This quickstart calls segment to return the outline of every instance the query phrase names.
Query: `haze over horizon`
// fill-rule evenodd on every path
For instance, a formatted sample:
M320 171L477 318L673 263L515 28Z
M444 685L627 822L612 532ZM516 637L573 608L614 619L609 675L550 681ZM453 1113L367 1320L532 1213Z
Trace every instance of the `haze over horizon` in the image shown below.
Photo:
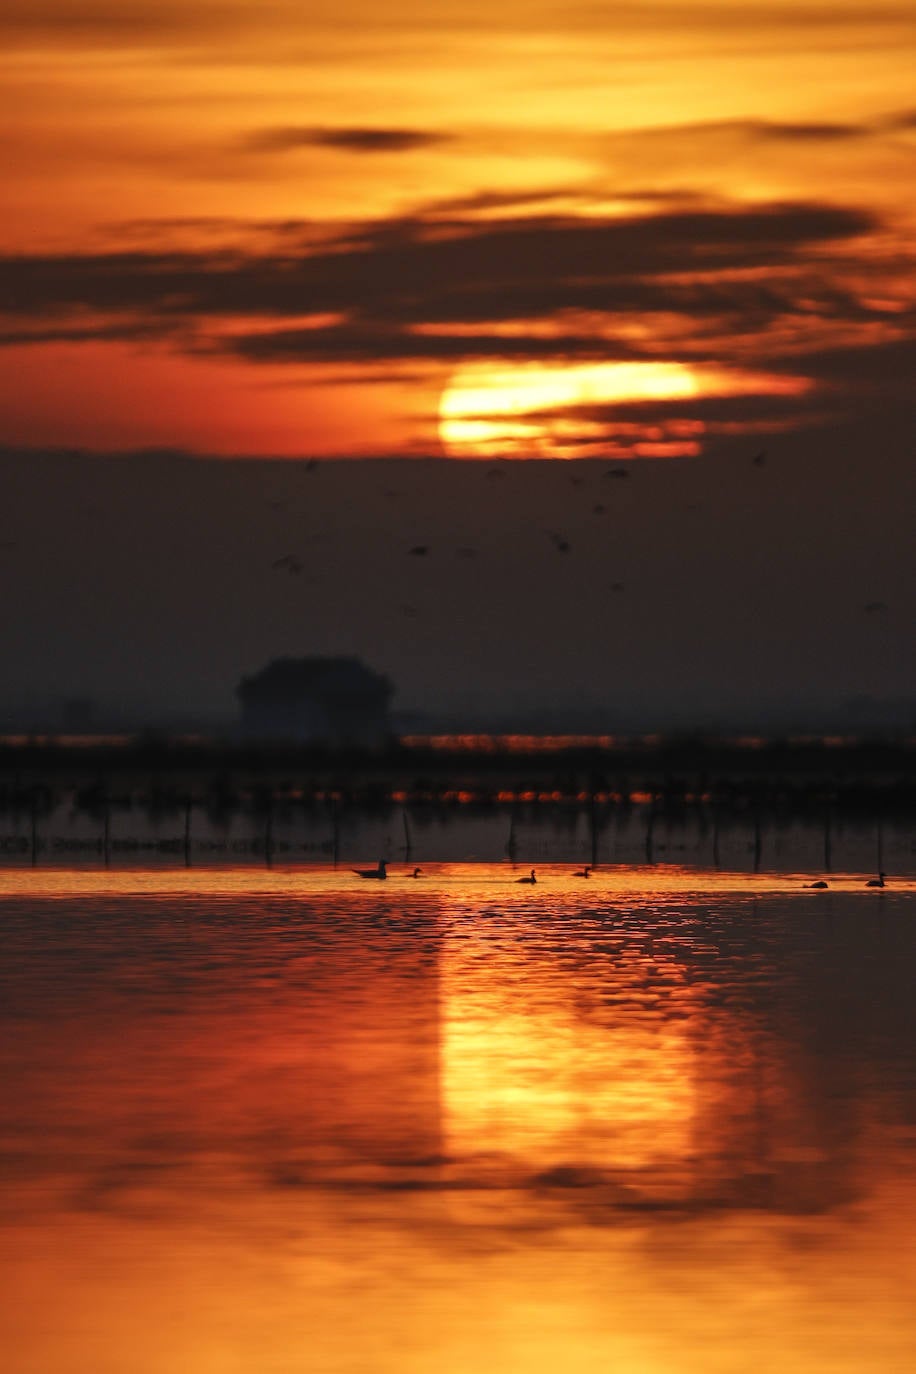
M916 494L912 468L899 472L894 455L873 454L867 467L811 457L799 441L786 441L758 467L751 450L640 465L547 462L473 464L429 459L307 464L245 460L229 463L166 454L110 456L6 452L0 456L0 483L7 497L0 525L0 566L8 589L0 616L6 656L2 702L88 696L153 721L179 716L233 719L237 680L278 655L356 654L395 683L394 709L499 717L580 706L608 720L650 729L673 723L835 722L855 697L912 702L914 593L910 532Z

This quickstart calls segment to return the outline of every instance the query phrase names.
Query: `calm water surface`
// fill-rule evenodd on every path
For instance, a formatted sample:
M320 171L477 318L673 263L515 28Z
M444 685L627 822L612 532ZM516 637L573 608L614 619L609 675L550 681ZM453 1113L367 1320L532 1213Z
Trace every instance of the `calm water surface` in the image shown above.
M142 873L4 872L0 889L0 936L3 946L0 1271L5 1369L11 1374L338 1374L469 1374L473 1371L664 1374L754 1371L911 1371L916 1365L916 882L867 892L861 875L832 877L829 892L804 891L801 878L622 869L585 881L548 868L527 888L503 865L450 865L376 885L333 871Z

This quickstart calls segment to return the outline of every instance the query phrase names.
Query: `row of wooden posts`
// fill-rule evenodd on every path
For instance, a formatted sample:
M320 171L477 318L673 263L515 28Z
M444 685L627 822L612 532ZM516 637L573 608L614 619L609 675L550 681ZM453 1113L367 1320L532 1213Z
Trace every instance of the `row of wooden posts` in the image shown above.
M246 852L263 854L265 862L270 867L278 850L274 835L274 807L268 806L264 815L264 828L260 837L254 837L245 845ZM185 867L192 867L192 826L194 803L190 798L185 803L181 837L167 843L168 851L181 853ZM658 808L650 805L647 809L644 842L646 864L655 863L657 847L656 833L659 822L663 817ZM106 867L110 866L112 851L111 808L106 806L101 814L102 832L95 843ZM341 808L336 805L331 808L331 836L324 851L329 853L335 866L339 863L341 843ZM39 832L39 820L37 808L31 810L29 839L26 845L32 866L37 868L40 854L45 848ZM598 866L601 827L596 806L589 808L590 864ZM833 819L829 811L823 816L823 870L830 873L833 863ZM753 872L760 871L763 849L763 824L759 812L753 815ZM513 863L520 857L517 834L517 811L514 807L509 816L505 854ZM401 848L405 862L411 861L413 846L407 808L401 807L404 842ZM719 821L714 812L711 830L712 865L721 867ZM884 861L884 838L881 818L875 822L876 870L881 871Z

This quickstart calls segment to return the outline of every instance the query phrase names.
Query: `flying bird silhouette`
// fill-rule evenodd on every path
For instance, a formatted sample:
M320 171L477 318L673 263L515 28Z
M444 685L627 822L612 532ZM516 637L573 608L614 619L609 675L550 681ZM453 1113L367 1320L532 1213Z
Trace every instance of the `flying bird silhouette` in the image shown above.
M291 554L287 554L275 560L270 566L276 570L286 570L292 575L299 575L302 571L304 566L300 560Z
M546 531L557 552L564 554L571 552L571 545L567 539L562 535L554 531Z

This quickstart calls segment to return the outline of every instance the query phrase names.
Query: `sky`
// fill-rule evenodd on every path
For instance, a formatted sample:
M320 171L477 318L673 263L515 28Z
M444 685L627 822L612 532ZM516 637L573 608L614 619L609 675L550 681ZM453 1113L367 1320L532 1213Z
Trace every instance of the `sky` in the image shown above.
M358 652L393 676L402 702L434 709L442 700L604 700L604 691L653 713L753 711L774 700L913 696L913 557L904 513L913 494L916 15L907 0L875 4L671 0L572 4L262 0L7 0L0 15L5 192L0 228L0 464L9 498L0 514L0 564L10 645L0 704L59 689L226 707L236 677L278 652ZM240 607L234 627L203 600L204 589ZM334 539L317 568L313 541Z

